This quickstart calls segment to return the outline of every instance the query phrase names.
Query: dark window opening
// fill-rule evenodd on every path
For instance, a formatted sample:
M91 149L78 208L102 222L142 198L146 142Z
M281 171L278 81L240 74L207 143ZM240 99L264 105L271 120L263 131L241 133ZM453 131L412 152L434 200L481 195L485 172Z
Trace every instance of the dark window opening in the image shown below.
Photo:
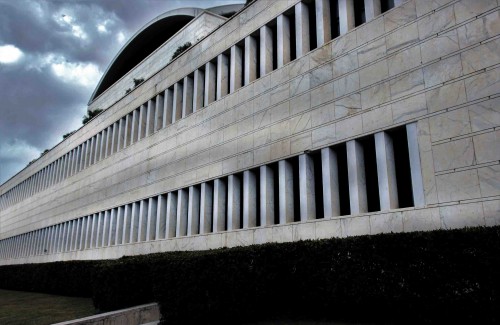
M375 140L373 135L360 139L363 149L365 170L366 186L366 191L368 207L368 212L380 211L380 204L378 184L378 177L376 159L375 144Z
M274 197L274 224L279 224L279 171L278 162L276 162L269 165L268 165L273 171L273 183L274 187L273 191Z
M309 31L310 49L311 51L317 48L317 41L316 20L316 16L315 5L314 1L310 1L312 2L308 2L304 3L306 4L308 8L309 20Z
M321 157L321 151L318 151L310 155L313 160L314 166L314 177L315 193L316 215L316 219L324 218L324 213L323 190L323 182L322 177L323 177Z
M394 0L381 0L381 12L383 13L393 8L394 6Z
M336 0L331 0L330 3L330 10L331 36L332 40L334 39L340 35L340 28L338 10L338 1Z
M298 156L294 157L289 159L289 160L292 165L292 167L293 173L292 171L293 179L293 194L294 214L294 220L292 221L296 222L300 221L300 187L299 164L299 160Z
M354 9L355 21L355 25L356 27L366 22L365 9L364 5L364 1L354 1Z
M401 127L388 132L393 141L396 175L398 194L399 207L402 208L414 206L412 189L412 185L410 163L406 129L405 127Z
M347 156L347 152L345 143L334 147L337 157L338 171L339 189L340 211L340 215L350 215L350 203L349 190Z

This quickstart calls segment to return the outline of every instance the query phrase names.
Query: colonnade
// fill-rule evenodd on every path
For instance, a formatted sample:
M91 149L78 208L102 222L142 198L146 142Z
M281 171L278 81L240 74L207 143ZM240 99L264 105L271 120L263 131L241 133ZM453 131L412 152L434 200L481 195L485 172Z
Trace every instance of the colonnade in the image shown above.
M424 207L424 198L417 135L416 122L397 129L385 131L314 152L306 153L241 172L140 200L0 241L0 258L15 258L45 254L51 254L157 240L267 226L312 220L319 218L334 218L343 215L355 215L374 211L369 202L378 201L377 209L383 211L409 206ZM410 175L405 184L411 184L411 196L404 198L405 192L397 187L396 161L408 161L407 165L401 162L399 175ZM406 139L403 148L394 144L394 139ZM377 187L377 191L369 191L370 176ZM376 175L365 174L371 168L376 168ZM375 151L375 157L367 156L371 151Z
M304 55L315 47L319 47L337 36L344 34L359 24L372 19L381 13L382 7L398 6L404 0L365 0L361 2L353 0L316 0L308 3L299 2L290 10L278 16L272 21L263 26L208 62L166 89L136 109L93 136L11 189L0 197L0 210L17 203L73 175L124 148L227 95L297 58ZM364 20L356 22L355 17L356 9L364 12ZM292 37L295 37L295 47L292 49ZM315 17L315 21L310 23L310 17ZM309 29L314 25L314 33ZM311 40L312 35L316 35L315 40ZM309 12L314 10L314 16Z

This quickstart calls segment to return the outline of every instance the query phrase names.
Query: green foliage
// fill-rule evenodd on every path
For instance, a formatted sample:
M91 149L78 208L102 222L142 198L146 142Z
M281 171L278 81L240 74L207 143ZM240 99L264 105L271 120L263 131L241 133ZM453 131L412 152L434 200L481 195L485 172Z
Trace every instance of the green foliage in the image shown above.
M96 109L92 111L88 111L88 114L84 115L82 119L82 123L83 125L87 124L90 120L100 114L103 110L101 109Z
M207 251L159 253L98 262L70 262L0 267L0 287L19 290L67 291L87 295L91 286L95 306L104 311L156 301L160 304L163 324L235 324L255 321L292 320L309 320L343 322L398 323L498 323L500 319L498 308L500 295L500 227L390 234L276 244L276 243ZM70 268L67 263L88 263L86 270L82 265Z
M88 297L92 297L91 284L91 276L93 268L100 262L92 261L70 261L66 262L59 262L39 264L31 264L9 265L0 267L0 288L11 290L38 292L52 294L71 296Z
M126 89L125 94L128 94L132 91L131 88L127 88L129 89Z
M70 132L69 132L65 134L61 137L63 137L63 140L70 136L75 132L77 131L75 130Z
M138 87L140 84L144 82L144 78L137 78L139 79L133 78L134 86L134 88Z
M192 44L191 42L187 42L177 48L173 54L171 58L171 62L172 61L190 47L192 46Z

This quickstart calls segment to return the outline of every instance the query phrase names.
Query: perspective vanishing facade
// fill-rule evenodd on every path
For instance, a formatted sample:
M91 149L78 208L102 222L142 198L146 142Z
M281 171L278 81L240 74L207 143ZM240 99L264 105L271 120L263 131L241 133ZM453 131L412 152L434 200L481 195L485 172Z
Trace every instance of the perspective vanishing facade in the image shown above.
M116 57L90 99L89 110L101 109L105 111L0 187L0 264L35 263L65 260L117 258L121 256L173 250L197 250L244 245L369 234L498 225L500 221L500 31L499 2L495 0L279 0L256 0L228 19L208 10L186 9L166 13L143 28ZM169 62L174 49L188 41L194 44L175 60ZM133 79L145 79L135 88ZM168 39L157 39L167 31Z

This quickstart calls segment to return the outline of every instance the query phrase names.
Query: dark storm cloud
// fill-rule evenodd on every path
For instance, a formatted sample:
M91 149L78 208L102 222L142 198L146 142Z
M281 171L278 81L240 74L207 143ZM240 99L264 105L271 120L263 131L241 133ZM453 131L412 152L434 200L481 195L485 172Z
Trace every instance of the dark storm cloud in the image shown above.
M0 61L0 185L23 168L29 161L37 157L44 149L53 147L62 139L62 135L81 126L81 116L86 112L86 104L102 73L126 41L146 23L168 10L183 7L207 7L235 3L243 3L245 0L181 0L86 0L78 1L0 0L0 47L12 45L23 53L17 61L7 63Z

